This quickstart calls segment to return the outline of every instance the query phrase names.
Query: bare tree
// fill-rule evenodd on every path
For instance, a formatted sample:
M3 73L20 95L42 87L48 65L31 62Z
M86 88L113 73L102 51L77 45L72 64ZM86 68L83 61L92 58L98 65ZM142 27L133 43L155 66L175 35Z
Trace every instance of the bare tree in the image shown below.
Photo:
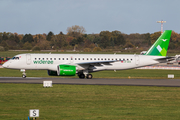
M67 34L74 37L77 37L85 33L86 31L84 27L82 26L75 25L71 27L68 27L67 30Z

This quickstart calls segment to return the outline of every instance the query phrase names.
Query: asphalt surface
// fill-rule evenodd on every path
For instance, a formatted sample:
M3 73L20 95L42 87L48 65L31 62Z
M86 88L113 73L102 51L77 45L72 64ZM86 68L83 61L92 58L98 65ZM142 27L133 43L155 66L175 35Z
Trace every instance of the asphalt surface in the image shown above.
M65 84L82 85L111 85L128 86L158 86L175 87L180 87L180 79L116 79L98 78L88 79L70 78L49 78L29 77L25 78L17 77L0 77L0 83L26 83L39 84L43 84L43 81L52 81L53 84Z

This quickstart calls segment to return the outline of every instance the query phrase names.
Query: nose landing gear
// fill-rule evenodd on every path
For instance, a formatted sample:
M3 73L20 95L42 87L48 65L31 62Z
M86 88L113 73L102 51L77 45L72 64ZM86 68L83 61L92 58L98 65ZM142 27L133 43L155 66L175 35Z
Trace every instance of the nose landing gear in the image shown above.
M25 69L21 69L20 71L24 73L22 73L22 78L26 78L26 76Z
M26 78L26 75L24 74L23 73L22 78Z

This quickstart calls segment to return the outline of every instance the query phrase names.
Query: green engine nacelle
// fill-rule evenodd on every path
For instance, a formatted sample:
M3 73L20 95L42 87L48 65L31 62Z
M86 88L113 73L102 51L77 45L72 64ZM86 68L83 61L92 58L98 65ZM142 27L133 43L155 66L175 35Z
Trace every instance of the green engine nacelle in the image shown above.
M70 65L59 65L57 68L57 75L60 76L75 76L76 72L76 66Z
M57 71L54 71L48 70L48 75L51 76L75 76L76 72L76 66L68 65L60 65L58 66L57 67Z

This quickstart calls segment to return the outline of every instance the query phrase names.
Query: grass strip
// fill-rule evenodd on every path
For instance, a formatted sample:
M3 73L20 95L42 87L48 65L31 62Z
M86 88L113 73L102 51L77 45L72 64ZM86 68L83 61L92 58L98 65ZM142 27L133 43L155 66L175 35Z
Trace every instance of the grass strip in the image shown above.
M180 119L180 88L176 87L154 87L132 86L113 86L83 85L64 85L54 84L52 88L43 88L41 84L18 84L0 83L0 119L7 120L26 120L29 115L29 109L39 109L40 113L40 117L39 120L61 120L59 119L67 120L71 119L72 120L96 119L105 120L114 119L112 120L136 119L140 120L149 119L161 119L166 120L175 119Z

